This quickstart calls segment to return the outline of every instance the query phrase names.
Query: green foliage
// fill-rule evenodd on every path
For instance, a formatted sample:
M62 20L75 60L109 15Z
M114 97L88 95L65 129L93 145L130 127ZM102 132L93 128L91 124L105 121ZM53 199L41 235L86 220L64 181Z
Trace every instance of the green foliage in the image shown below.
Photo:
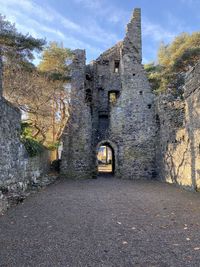
M175 96L182 96L182 90L181 88L184 82L184 75L189 69L189 68L194 66L200 58L200 32L195 32L191 34L183 33L178 36L173 40L171 44L166 45L162 43L159 49L158 54L158 64L152 63L145 65L145 69L152 87L152 90L156 93L162 93L168 90Z
M60 144L60 143L58 140L57 142L49 144L48 146L47 144L47 148L52 151L58 149L58 148Z
M24 138L29 138L29 137L31 138L32 131L31 128L31 124L27 122L21 122L21 136L22 140Z
M24 144L27 151L30 157L32 157L36 156L40 154L44 151L44 146L43 146L37 141L31 138L25 138L27 139L22 139L23 144Z
M176 37L171 44L166 45L162 44L159 49L158 54L158 59L159 65L169 69L173 69L173 71L187 71L190 66L194 66L194 65L200 57L200 32L195 32L191 34L191 35L187 33L183 33ZM177 64L180 63L182 64Z
M17 59L19 63L24 63L25 65L28 64L30 68L31 63L28 61L34 59L33 53L34 51L38 52L42 51L43 48L46 42L44 39L37 39L28 34L25 35L21 33L19 33L15 27L15 25L6 20L5 16L4 16L0 14L0 54L4 55L5 58L6 56L6 60L10 60Z
M161 67L159 65L155 65L155 63L153 62L145 65L144 64L144 68L147 74L148 79L151 85L153 91L157 93L162 92L162 89L160 88L161 82L161 74L160 76L161 71Z
M180 70L187 71L187 66L194 66L196 62L200 59L200 47L190 47L192 48L187 48L180 56L180 57L175 59L174 62L173 66L174 70Z
M57 73L56 72L52 73L46 73L50 80L55 81L61 81L66 82L71 80L71 77L69 75L65 75L61 73Z
M63 47L57 43L55 42L51 42L48 47L44 50L40 64L38 65L38 69L43 72L47 72L52 79L55 80L61 80L65 81L69 80L69 70L68 61L72 58L72 54L71 50Z
M21 140L25 147L30 157L32 157L36 156L40 154L44 151L44 146L41 144L31 136L31 126L30 124L26 122L22 122L21 125Z
M0 56L3 60L3 93L5 98L26 113L26 117L31 121L31 125L24 125L25 129L22 134L22 139L29 139L29 145L33 144L34 140L43 144L54 143L59 140L68 118L68 113L70 92L66 90L66 84L70 82L69 64L69 60L72 56L71 50L65 48L55 42L50 44L44 51L41 61L38 68L31 63L35 53L43 50L46 43L44 39L38 39L34 38L28 34L26 35L19 33L13 24L6 20L6 18L0 14Z

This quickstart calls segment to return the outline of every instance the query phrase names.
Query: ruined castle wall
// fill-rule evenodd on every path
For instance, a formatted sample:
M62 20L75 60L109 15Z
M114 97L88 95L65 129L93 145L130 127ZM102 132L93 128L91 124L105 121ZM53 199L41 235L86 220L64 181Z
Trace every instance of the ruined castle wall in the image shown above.
M71 93L70 114L68 122L63 134L63 138L64 146L62 154L61 174L66 177L71 178L89 178L92 176L93 170L96 167L92 163L92 154L91 150L92 142L92 131L91 110L90 106L86 103L85 98L85 72L86 68L85 63L85 50L75 50L73 62L71 66Z
M21 190L25 190L30 183L38 178L49 170L50 162L50 155L48 151L44 151L41 155L31 158L28 155L24 146L20 141L20 130L21 114L18 108L15 107L10 103L4 99L2 95L2 90L1 77L2 65L0 61L0 127L0 200L1 198L1 188L6 188L9 190L16 190L16 192Z
M152 178L155 174L154 172L155 168L154 164L155 158L155 124L153 96L147 82L142 74L143 70L141 66L137 66L137 70L133 70L137 77L133 78L130 70L130 76L126 78L122 77L122 91L118 106L116 106L111 114L111 126L112 136L119 141L119 149L120 173L122 177L131 179Z
M127 34L124 40L121 55L121 77L122 87L121 94L115 107L112 108L111 113L111 123L110 130L113 141L114 139L118 144L119 150L118 158L119 174L122 178L137 179L146 178L144 179L149 179L155 176L155 123L154 102L154 98L141 62L141 31L140 10L135 9L133 17L127 28Z
M75 94L71 96L73 112L71 112L70 119L63 135L64 147L62 158L62 172L71 178L76 177L90 177L92 171L96 171L96 152L99 145L106 144L110 145L114 149L115 165L115 175L124 178L134 179L151 178L155 175L155 125L154 98L141 62L142 58L141 45L141 18L140 9L135 9L131 20L127 27L127 33L125 39L106 51L96 60L88 66L85 66L85 55L83 51L79 50L75 53L75 59L72 65L72 91ZM112 102L109 96L114 91L116 95L116 101Z
M94 142L95 148L99 142L109 139L110 135L109 133L110 117L110 113L112 106L109 100L109 92L115 92L120 96L121 86L121 81L120 72L115 72L115 62L120 60L120 48L121 44L119 42L118 44L104 53L95 61L94 67L93 97L94 95L92 105L94 111L92 116L93 124L93 133L95 137Z
M192 186L191 176L190 169L190 163L189 140L187 132L185 126L185 103L180 100L176 100L170 95L163 95L158 97L157 102L157 124L158 128L157 137L157 161L156 159L160 179L172 183L177 183L184 186Z
M0 100L2 97L3 93L2 80L3 74L2 76L3 68L2 59L0 55Z
M195 68L187 75L184 90L184 100L174 100L171 95L166 95L158 97L157 102L158 133L157 140L160 140L157 144L157 157L158 171L162 180L172 183L177 183L182 186L194 189L200 188L200 155L199 151L200 137L200 82L199 78L200 70L200 64L197 64Z
M49 170L50 162L50 155L48 151L44 151L42 154L35 157L29 157L24 146L20 141L20 126L21 116L20 111L4 99L2 97L0 100L0 188L5 187L9 189L26 189L29 184L34 181Z
M185 85L184 90L184 95L186 104L185 108L186 116L186 129L188 134L190 145L190 167L192 184L194 189L200 189L200 61L196 66L187 76Z
M64 147L62 158L62 172L66 177L89 178L96 170L96 152L99 145L107 144L111 146L114 151L115 163L115 175L122 178L137 179L150 179L155 178L172 183L176 183L193 189L200 188L200 131L200 79L200 63L187 75L184 91L184 100L176 99L171 95L162 95L156 98L151 89L142 65L141 19L140 9L135 9L130 22L127 27L127 32L124 40L105 52L95 61L85 67L85 53L81 50L76 50L72 69L72 89L70 118L63 135ZM109 100L109 94L113 91L117 92L117 99L113 104ZM118 72L114 71L117 60L119 64Z

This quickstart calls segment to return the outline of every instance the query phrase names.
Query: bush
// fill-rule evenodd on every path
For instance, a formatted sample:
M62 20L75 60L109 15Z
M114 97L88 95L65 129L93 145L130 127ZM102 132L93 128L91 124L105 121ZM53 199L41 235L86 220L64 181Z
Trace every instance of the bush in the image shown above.
M30 157L32 157L36 156L40 154L44 151L44 146L43 146L37 141L33 139L29 138L23 138L22 141L25 146L26 149Z
M33 157L37 155L42 153L44 150L44 146L37 141L36 139L32 138L31 133L31 126L30 124L26 122L22 122L21 125L21 140L25 147L30 157Z
M57 142L49 144L48 146L47 144L47 149L53 151L57 149L58 149L58 148L60 144L60 143L58 140Z

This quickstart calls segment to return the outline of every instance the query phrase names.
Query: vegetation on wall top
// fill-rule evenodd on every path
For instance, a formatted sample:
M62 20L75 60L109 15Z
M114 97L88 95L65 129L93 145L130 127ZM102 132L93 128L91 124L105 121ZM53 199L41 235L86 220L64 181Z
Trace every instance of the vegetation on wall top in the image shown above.
M184 75L189 69L195 65L200 58L200 32L195 32L191 34L185 33L181 34L174 39L171 44L166 45L161 43L158 53L158 63L149 63L144 66L146 71L153 90L156 93L160 93L165 92L168 90L174 94L180 96L182 92L181 87L184 82Z

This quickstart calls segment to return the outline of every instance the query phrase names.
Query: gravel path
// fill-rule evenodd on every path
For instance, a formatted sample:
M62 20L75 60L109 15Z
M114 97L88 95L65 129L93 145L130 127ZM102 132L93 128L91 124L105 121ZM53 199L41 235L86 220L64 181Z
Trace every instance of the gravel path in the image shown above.
M90 180L78 181L62 180L27 198L24 203L10 209L5 215L0 217L0 266L9 266L21 267L25 266L66 267L83 267L143 267L168 266L181 267L200 266L200 194L188 192L171 185L164 184L157 182L136 182L106 177Z

